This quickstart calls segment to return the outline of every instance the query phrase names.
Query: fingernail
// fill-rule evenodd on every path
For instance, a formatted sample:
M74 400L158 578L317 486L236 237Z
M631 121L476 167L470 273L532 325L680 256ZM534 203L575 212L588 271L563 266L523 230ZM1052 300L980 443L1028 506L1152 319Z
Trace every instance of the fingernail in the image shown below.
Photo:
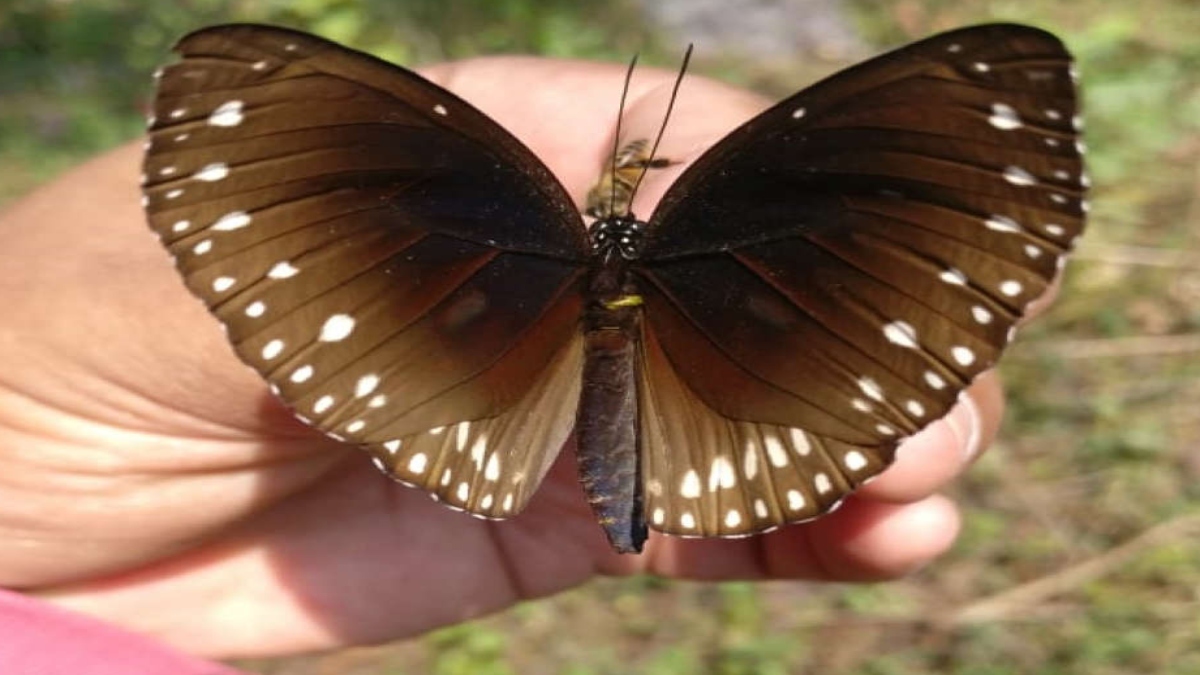
M964 465L974 460L981 450L981 412L971 396L965 394L960 397L958 403L947 418L946 422L958 440L962 453L962 458Z

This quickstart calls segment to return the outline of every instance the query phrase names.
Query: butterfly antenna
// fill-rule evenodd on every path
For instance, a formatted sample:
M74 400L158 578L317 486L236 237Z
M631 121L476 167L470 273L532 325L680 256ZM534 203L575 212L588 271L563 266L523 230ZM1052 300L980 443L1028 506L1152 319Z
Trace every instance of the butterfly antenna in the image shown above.
M638 60L638 56L636 52L631 60L626 73L620 100L613 143L613 148L610 158L611 165L610 170L610 204L616 204L617 187L617 156L620 150L621 124L627 96L630 86L632 75Z
M668 106L658 133L652 146L647 160L641 170L630 193L629 204L632 205L634 197L642 181L652 164L658 148L663 136L674 106L683 77L687 70L694 45L689 44L686 50L676 79L674 83Z

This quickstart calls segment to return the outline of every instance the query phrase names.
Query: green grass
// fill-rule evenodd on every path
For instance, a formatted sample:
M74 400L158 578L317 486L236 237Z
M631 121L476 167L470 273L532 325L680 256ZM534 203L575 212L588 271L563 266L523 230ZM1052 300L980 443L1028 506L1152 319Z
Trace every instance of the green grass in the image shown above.
M1196 341L1177 352L1179 336L1200 335L1200 40L1200 8L1191 0L1145 0L1135 3L1016 0L985 2L855 2L853 18L867 42L890 46L947 27L997 19L1037 23L1061 34L1079 57L1085 90L1093 208L1090 229L1069 269L1059 304L1023 334L1001 368L1010 390L1010 411L1000 443L954 489L967 514L963 536L953 553L909 579L886 585L850 587L779 583L707 585L643 579L605 580L495 616L394 644L312 657L246 662L241 665L266 674L523 673L615 674L852 672L876 675L1052 673L1200 673L1200 362ZM147 2L56 3L28 0L0 20L0 201L14 197L88 155L137 135L150 73L173 38L199 25L231 20L268 21L303 27L407 63L502 51L624 60L634 51L673 50L621 4L548 2L245 2L198 0L185 6ZM709 71L781 93L838 64L799 64L791 75L713 56Z

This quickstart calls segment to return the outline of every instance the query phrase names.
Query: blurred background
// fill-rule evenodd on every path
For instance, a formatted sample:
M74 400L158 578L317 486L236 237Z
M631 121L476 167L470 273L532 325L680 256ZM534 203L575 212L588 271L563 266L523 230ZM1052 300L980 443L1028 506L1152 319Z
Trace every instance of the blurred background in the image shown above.
M488 53L528 53L626 62L636 50L649 62L673 68L685 43L696 42L695 71L780 97L863 57L943 29L992 20L1029 22L1059 33L1080 60L1086 105L1090 171L1094 184L1090 229L1069 266L1063 295L1051 313L1024 331L1001 367L1012 397L1001 441L954 489L965 508L965 529L953 553L902 582L864 586L769 583L694 584L646 578L604 580L491 617L390 645L295 658L239 662L240 668L271 675L719 673L723 675L821 672L890 675L925 673L1200 673L1200 38L1200 4L1193 0L988 0L616 0L582 3L566 0L179 0L0 0L0 206L89 156L139 136L151 78L175 38L202 25L231 21L271 22L302 28L407 65Z

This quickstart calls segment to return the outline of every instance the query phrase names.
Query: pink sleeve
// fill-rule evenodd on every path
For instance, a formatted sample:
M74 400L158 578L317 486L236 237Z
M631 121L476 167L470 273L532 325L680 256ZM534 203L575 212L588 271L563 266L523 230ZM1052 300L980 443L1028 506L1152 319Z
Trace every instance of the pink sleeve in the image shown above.
M73 614L31 597L0 589L0 667L4 673L35 673L41 675L232 675L245 675L220 664L198 659L176 651L149 638L131 633L83 615Z

